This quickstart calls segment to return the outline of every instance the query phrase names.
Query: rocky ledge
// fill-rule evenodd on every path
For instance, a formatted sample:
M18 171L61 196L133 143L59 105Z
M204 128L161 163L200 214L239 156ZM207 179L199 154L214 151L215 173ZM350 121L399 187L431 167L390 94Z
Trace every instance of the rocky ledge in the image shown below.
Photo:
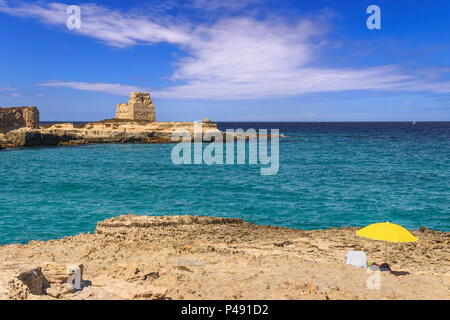
M434 231L423 228L412 233L420 239L416 243L389 244L388 256L384 256L385 248L384 243L357 237L353 228L308 231L270 226L260 226L237 219L191 216L165 216L159 217L125 215L99 222L94 234L88 233L45 242L33 241L26 245L7 245L0 247L0 299L258 299L449 299L450 281L450 254L449 247L450 233ZM367 289L368 274L365 269L345 265L345 255L348 250L364 250L371 261L380 263L387 260L394 271L381 273L381 290ZM81 271L80 290L74 290L66 285L74 267Z
M78 125L70 123L43 125L39 129L27 128L22 128L10 131L5 134L0 134L0 146L7 147L18 147L47 145L51 146L64 145L80 145L90 143L172 143L171 136L176 131L184 131L189 132L193 140L194 134L194 122L159 122L130 120L112 119ZM217 124L209 122L202 122L202 132L214 132L218 134L224 134L217 128Z
M0 108L0 148L48 145L52 146L59 145L80 145L90 143L170 143L173 133L177 131L187 131L194 139L194 122L157 122L154 104L148 92L132 92L128 103L117 104L116 118L112 119L78 125L71 123L54 124L39 126L39 110L35 107L22 107ZM202 133L209 132L213 134L224 135L210 119L205 119L202 123Z

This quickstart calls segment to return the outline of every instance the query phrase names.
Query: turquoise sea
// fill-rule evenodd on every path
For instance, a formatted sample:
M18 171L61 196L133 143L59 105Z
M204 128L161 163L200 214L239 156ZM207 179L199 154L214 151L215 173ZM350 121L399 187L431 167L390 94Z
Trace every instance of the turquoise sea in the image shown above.
M280 141L280 171L275 176L260 176L260 165L174 165L171 160L171 151L174 145L154 144L104 144L69 147L39 147L0 151L0 244L25 243L31 240L48 240L94 230L98 221L111 217L129 213L154 215L185 214L239 217L255 223L309 229L349 226L364 226L373 222L388 221L413 229L423 226L444 231L450 231L450 123L390 123L220 123L220 128L279 128L281 133L288 136Z

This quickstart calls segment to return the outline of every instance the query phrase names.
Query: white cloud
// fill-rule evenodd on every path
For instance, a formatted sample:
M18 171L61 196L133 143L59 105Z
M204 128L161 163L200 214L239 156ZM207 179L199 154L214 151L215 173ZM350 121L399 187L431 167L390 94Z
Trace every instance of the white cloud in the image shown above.
M22 96L18 93L18 89L11 87L7 86L9 87L0 87L0 94L1 92L3 96L6 92L6 94L13 97L18 97ZM0 3L1 5L1 1Z
M132 92L139 91L149 91L149 88L144 88L135 86L123 85L119 84L101 83L76 82L51 81L37 85L44 87L63 87L86 91L101 92L110 94L114 95L127 96Z
M250 4L260 2L257 0L226 0L228 1L220 0L195 0L189 4L191 7L210 11L219 9L236 10L240 10L246 7Z
M189 41L189 30L184 26L178 26L172 23L168 26L164 26L160 23L156 23L145 16L108 9L94 4L80 5L81 9L82 28L71 31L87 36L95 38L109 45L116 47L125 47L139 44L140 43L150 44L162 42L175 43L179 44ZM17 1L18 5L14 6L8 5L5 1L0 3L0 11L15 16L36 18L49 25L57 25L64 28L68 17L66 10L68 5L60 3L38 4L32 4Z
M306 93L357 90L386 90L450 92L450 83L406 74L398 66L384 66L368 68L336 68L316 67L319 54L323 48L322 43L326 42L327 22L323 17L305 18L291 22L278 17L268 17L262 20L250 16L244 17L235 15L221 18L214 22L194 25L178 17L161 14L156 18L144 13L129 13L90 4L81 6L82 28L76 32L93 38L115 47L128 47L142 44L146 45L163 42L173 44L186 52L187 56L175 62L175 72L170 76L174 85L163 88L158 88L153 91L153 96L160 98L186 98L227 99L288 97ZM43 4L32 4L20 2L15 7L0 1L0 11L17 16L38 18L44 23L65 28L66 15L65 10L67 6L59 3ZM149 89L121 84L52 81L40 85L56 87L69 87L74 89L104 92L111 94L127 95L131 91ZM219 2L214 1L209 4L209 9L213 9ZM198 6L205 5L204 0L196 0Z
M0 87L0 92L10 92L19 91L15 88L11 87Z

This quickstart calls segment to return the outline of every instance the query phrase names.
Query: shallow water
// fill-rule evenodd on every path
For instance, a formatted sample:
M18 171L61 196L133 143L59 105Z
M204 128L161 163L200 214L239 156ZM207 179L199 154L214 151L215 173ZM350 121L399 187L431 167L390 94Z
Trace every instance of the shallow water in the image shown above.
M281 133L289 137L280 140L280 171L275 176L260 176L260 165L174 165L171 160L172 145L107 144L70 147L44 147L0 151L0 243L25 243L31 240L47 240L94 230L98 221L118 215L131 213L155 215L178 214L190 214L237 217L256 223L310 229L349 226L363 226L374 222L389 221L413 229L423 226L450 232L450 123L417 123L416 127L408 123L221 123L219 128L279 128Z

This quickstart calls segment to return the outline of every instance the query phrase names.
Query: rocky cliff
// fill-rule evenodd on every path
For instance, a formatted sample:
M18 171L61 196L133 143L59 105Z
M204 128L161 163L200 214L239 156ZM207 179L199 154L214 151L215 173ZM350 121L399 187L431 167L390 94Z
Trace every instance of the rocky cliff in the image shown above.
M156 117L154 105L149 93L139 92L133 92L130 96L129 103L122 103L117 105L116 119L137 120L156 122Z
M39 128L39 113L38 109L34 106L30 107L20 107L4 108L0 108L0 133L5 133L9 131L25 127L35 129Z

